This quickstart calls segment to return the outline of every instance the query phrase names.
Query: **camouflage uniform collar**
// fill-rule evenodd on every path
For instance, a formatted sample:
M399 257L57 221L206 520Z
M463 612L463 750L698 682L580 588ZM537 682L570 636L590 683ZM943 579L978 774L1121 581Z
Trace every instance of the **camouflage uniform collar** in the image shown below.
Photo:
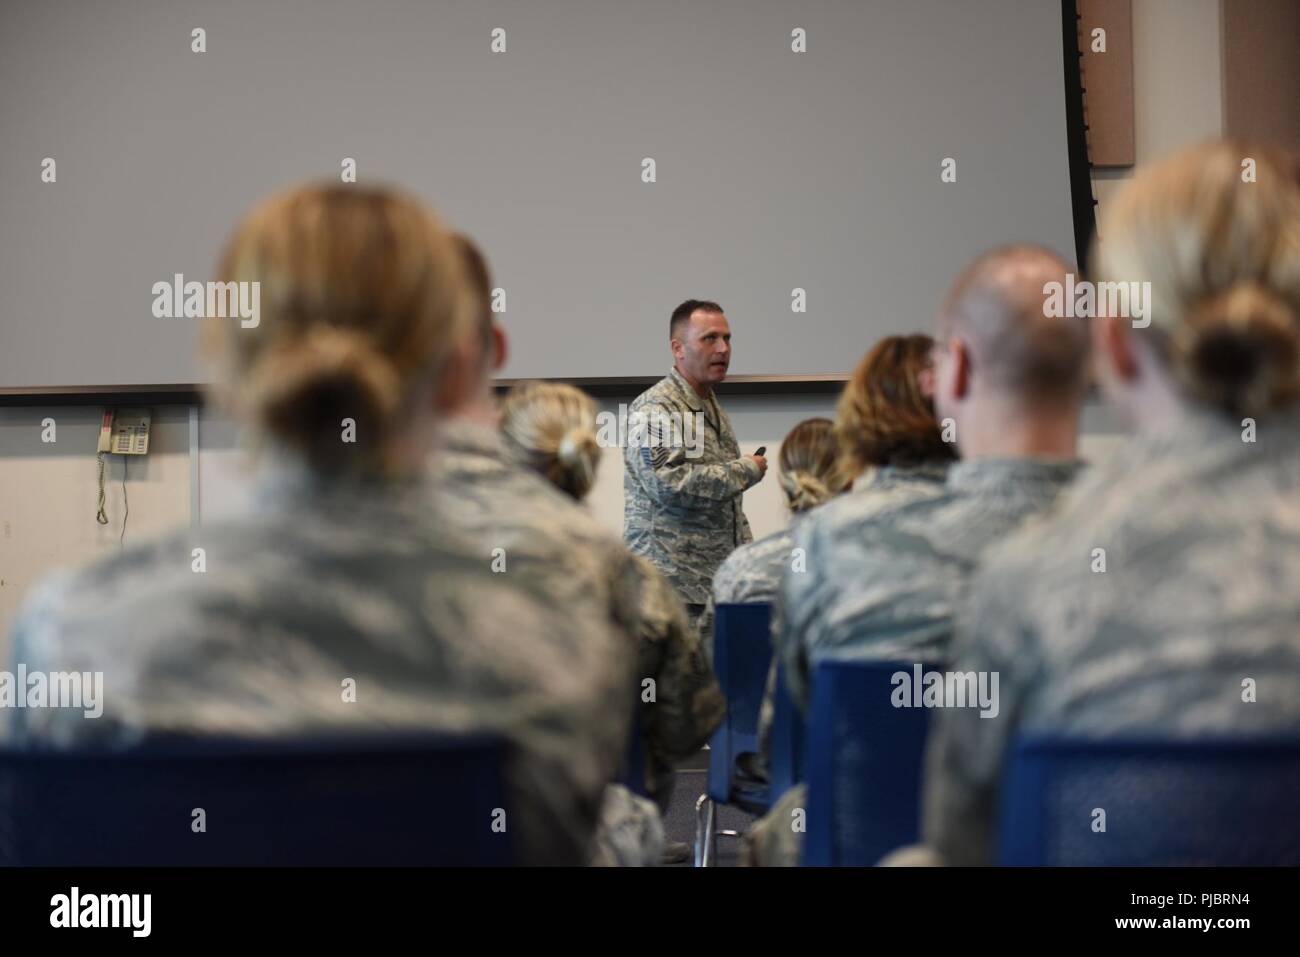
M942 484L946 479L951 464L946 463L928 463L911 466L878 466L866 472L855 481L852 491L867 490L882 490L908 484Z
M1245 420L1214 409L1197 405L1184 408L1180 414L1157 429L1139 431L1129 436L1129 447L1156 456L1168 453L1205 454L1210 448L1236 452L1243 451L1253 456L1282 449L1294 450L1300 442L1300 402L1261 419L1257 423L1258 435L1269 435L1269 440L1254 444L1244 440Z
M499 431L477 422L455 418L443 422L440 427L439 446L435 456L443 453L477 455L502 460L507 458L505 443Z
M700 412L704 410L704 400L695 391L686 379L681 375L674 365L670 370L669 377L674 383L688 406L694 411Z
M424 496L428 487L427 477L419 470L395 476L388 476L375 472L321 472L299 458L285 452L268 454L262 465L254 482L251 499L254 510L273 510L286 506L309 501L324 504L334 501L346 503L385 501L411 495Z
M947 478L947 487L964 492L993 491L1020 487L1028 484L1065 485L1075 478L1083 465L1077 458L1068 460L1024 457L1020 458L992 458L958 462L950 467Z
M786 527L775 534L792 534L816 508L817 506L791 513L790 519ZM826 500L831 502L834 498Z

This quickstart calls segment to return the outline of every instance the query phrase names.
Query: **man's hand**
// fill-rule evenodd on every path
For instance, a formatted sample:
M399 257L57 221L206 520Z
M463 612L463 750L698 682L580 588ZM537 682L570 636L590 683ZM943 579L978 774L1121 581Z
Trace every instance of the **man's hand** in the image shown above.
M767 470L767 461L765 456L757 455L750 455L746 457L757 463L760 469L760 479L764 476Z

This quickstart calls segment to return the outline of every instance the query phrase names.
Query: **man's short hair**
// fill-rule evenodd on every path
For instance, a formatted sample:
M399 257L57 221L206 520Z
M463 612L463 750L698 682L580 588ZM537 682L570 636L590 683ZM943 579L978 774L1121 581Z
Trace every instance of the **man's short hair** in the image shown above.
M723 314L724 310L718 303L712 301L692 299L688 299L679 305L673 310L670 320L670 338L677 338L682 324L688 322L692 314L698 310L713 313Z
M1045 307L1047 282L1064 282L1074 268L1060 256L1044 247L1024 244L994 248L975 259L955 281L941 313L940 336L960 335L968 344L976 374L1000 391L1026 400L1075 402L1086 389L1089 373L1090 338L1086 319L1050 317Z

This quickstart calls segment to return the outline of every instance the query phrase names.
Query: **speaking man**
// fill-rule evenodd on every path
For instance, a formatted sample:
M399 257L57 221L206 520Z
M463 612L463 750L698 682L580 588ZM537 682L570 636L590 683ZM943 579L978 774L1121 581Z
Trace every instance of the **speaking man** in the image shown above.
M714 572L733 549L753 539L741 504L742 493L760 481L767 469L766 459L759 455L741 455L730 421L712 391L727 375L731 354L731 335L727 319L718 303L691 299L676 307L670 319L670 345L675 364L668 375L634 400L629 410L629 436L624 452L625 538L631 551L644 556L668 578L687 607L693 626L705 608Z

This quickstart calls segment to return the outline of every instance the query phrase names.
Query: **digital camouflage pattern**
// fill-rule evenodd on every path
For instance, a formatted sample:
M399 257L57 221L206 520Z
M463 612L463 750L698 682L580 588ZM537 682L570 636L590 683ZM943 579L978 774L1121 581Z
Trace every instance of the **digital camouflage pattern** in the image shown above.
M742 493L762 479L759 467L752 459L742 457L730 422L713 395L702 400L674 368L670 374L634 400L629 409L630 420L644 423L644 431L632 426L624 453L624 538L632 551L645 557L668 579L686 605L704 605L708 600L713 574L731 551L753 539L742 505Z
M486 555L429 505L434 494L425 481L373 482L329 480L285 466L263 481L249 513L126 549L123 554L53 578L35 590L15 623L11 659L31 670L103 671L104 713L88 720L80 709L4 709L5 736L20 743L131 745L153 732L208 733L270 737L364 729L501 734L514 746L506 774L510 797L506 826L524 863L581 864L588 861L605 786L617 770L628 736L631 669L625 635L612 626L598 600L576 604L526 576L493 573ZM464 825L491 827L492 809L484 807L481 819Z
M646 791L663 808L671 795L675 764L698 750L721 721L725 705L717 681L700 652L697 636L687 625L683 605L661 574L647 561L631 554L622 541L599 525L587 510L536 473L515 460L498 431L458 420L446 425L442 450L433 467L438 500L454 525L468 534L486 560L495 548L505 548L507 575L525 577L549 593L568 601L600 601L627 635L626 652L635 656L636 670L628 691L629 708L640 707L644 743ZM628 823L642 804L609 796L605 806L614 817L605 823L623 835L654 833L650 823L639 829ZM608 852L615 838L603 825L599 839L607 850L601 859L629 860L629 854ZM653 700L647 701L646 679L653 680Z
M638 558L637 566L642 576L641 620L638 629L638 675L642 683L641 701L642 729L646 744L645 784L647 792L665 811L671 794L675 764L697 752L723 720L726 705L713 670L703 654L697 634L688 624L682 605L666 580L648 561ZM653 679L654 701L646 701L645 680Z
M465 531L484 562L506 578L527 577L562 601L598 602L629 635L637 633L643 576L621 540L602 526L582 505L512 457L498 430L458 418L444 423L440 448L431 465L435 502L455 527Z
M782 649L788 673L798 676L790 684L802 690L795 698L806 705L811 693L809 679L814 661L825 656L946 664L952 653L955 611L966 598L966 589L984 551L1032 517L1047 512L1080 471L1079 462L1012 458L963 461L949 467L944 483L921 482L884 494L845 499L809 518L821 525L810 537L795 536L808 549L809 573L787 575L787 592L794 604L783 639L802 638L805 643L785 643ZM791 809L806 806L806 788L799 787L783 798L753 830L750 853L761 864L796 864L801 837L791 829Z
M999 673L999 714L982 720L975 709L945 709L937 714L927 765L924 837L948 864L991 863L998 788L1009 746L1020 733L1047 733L1095 737L1168 735L1199 740L1218 735L1300 733L1300 430L1294 409L1259 424L1255 442L1243 441L1243 427L1223 416L1193 412L1158 436L1135 436L1064 495L1050 522L1034 523L990 551L971 589L971 601L958 620L954 670Z
M788 569L783 577L774 614L776 650L786 664L787 684L795 700L805 707L809 697L809 654L828 648L847 646L866 636L857 626L864 610L886 608L907 583L894 578L888 586L872 577L877 570L859 565L871 554L858 551L856 538L861 528L900 504L942 493L949 466L944 463L911 467L882 467L870 471L856 481L852 489L812 511L793 532L793 547L801 550L802 570Z

